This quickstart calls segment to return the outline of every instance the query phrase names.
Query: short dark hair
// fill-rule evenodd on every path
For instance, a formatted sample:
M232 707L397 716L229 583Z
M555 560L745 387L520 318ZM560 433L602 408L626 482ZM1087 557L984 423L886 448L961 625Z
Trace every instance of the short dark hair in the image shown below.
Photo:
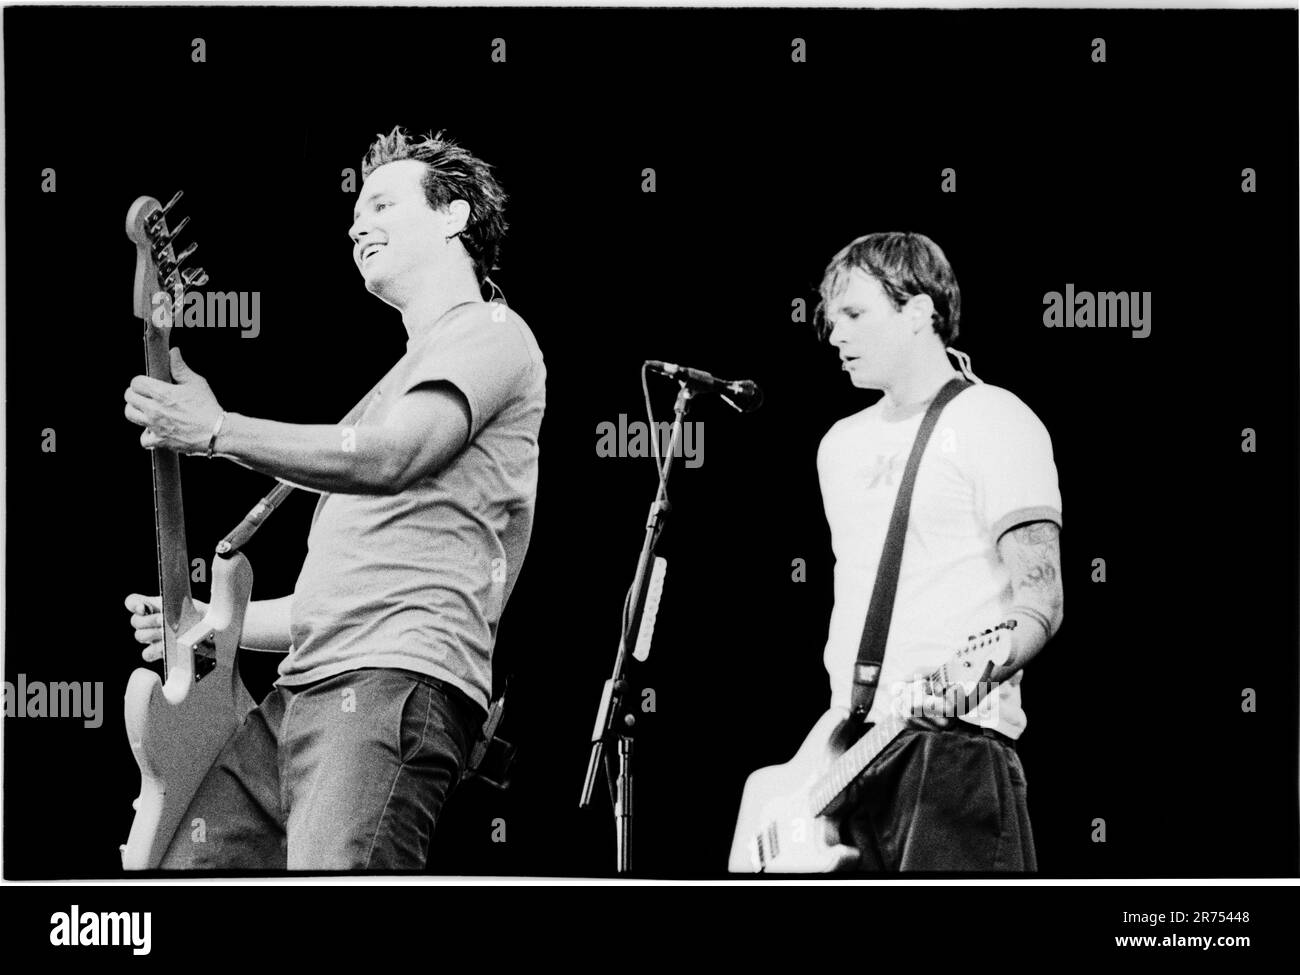
M880 283L896 310L900 310L910 296L924 293L931 297L934 309L932 320L934 329L946 346L957 338L960 315L960 290L951 266L941 249L927 237L917 233L884 232L860 236L836 254L827 266L819 289L820 299L814 318L819 337L826 340L831 329L825 315L827 304L847 286L846 278L855 268L868 273Z
M386 135L379 134L362 161L362 179L367 177L376 169L391 162L412 159L425 163L426 170L422 183L430 208L441 211L456 199L467 201L470 209L468 221L459 237L473 263L476 276L481 284L488 273L498 269L501 243L507 229L504 211L507 195L493 174L490 166L439 132L435 135L427 134L419 141L413 140L400 125Z

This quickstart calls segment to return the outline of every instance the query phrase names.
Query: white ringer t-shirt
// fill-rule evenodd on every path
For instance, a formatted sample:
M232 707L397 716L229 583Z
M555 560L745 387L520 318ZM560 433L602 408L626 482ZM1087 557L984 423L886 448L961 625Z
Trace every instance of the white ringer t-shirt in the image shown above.
M1042 422L1017 396L1002 388L978 382L958 395L944 409L922 457L914 489L894 609L877 693L868 721L882 722L896 705L889 697L920 668L930 673L965 645L965 637L1003 621L1013 601L1009 574L997 553L997 541L1004 532L1027 521L1048 520L1060 525L1062 505L1050 437ZM834 424L820 443L818 469L835 559L835 596L824 660L830 678L832 707L850 707L854 666L884 541L902 474L928 403L887 417L883 400ZM1027 724L1021 702L1021 672L999 688L978 710L962 718L1017 739Z

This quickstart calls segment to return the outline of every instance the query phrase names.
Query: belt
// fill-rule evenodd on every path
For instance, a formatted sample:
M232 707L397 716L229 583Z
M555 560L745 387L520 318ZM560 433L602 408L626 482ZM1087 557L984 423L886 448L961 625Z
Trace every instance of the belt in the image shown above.
M1013 749L1017 746L1015 740L993 729L974 725L956 718L951 718L944 729L971 736L980 736L992 739Z
M1014 750L1016 746L1015 740L1003 734L992 729L974 725L954 717L950 718L946 726L941 729L936 728L932 729L918 728L911 729L921 731L930 730L937 733L949 731L964 735L985 737L996 741ZM858 731L853 736L854 741L863 736L873 727L874 723L863 723L855 716L851 716L849 721L859 723Z

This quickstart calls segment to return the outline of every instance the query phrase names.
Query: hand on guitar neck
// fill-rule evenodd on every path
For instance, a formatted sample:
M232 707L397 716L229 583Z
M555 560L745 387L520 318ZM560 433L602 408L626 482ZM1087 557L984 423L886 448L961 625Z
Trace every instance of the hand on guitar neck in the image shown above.
M921 669L914 671L894 699L894 707L908 714L907 728L923 730L942 730L959 716L966 714L978 706L981 700L996 689L991 677L995 667L991 661L976 682L967 688L958 682L941 687L932 672Z
M135 376L124 395L126 405L123 413L129 421L145 428L141 435L141 445L150 449L163 448L184 454L207 454L217 420L224 413L207 381L184 362L179 349L169 349L171 374L174 382L168 382L148 376Z

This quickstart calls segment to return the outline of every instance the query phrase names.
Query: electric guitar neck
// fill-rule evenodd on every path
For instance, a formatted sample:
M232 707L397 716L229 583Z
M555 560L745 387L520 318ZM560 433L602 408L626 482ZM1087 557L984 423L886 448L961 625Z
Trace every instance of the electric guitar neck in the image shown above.
M183 270L181 266L198 248L194 243L177 254L174 242L190 219L185 217L174 229L168 227L167 216L183 194L177 193L165 207L147 196L136 201L127 217L127 235L138 248L133 299L135 316L142 322L146 376L164 382L172 382L170 363L170 338L174 309L181 309L186 289L206 283L206 275L201 268ZM183 627L198 621L190 590L190 566L187 549L179 456L171 450L157 448L151 451L156 557L164 628L164 671L167 675L175 664L176 635Z

